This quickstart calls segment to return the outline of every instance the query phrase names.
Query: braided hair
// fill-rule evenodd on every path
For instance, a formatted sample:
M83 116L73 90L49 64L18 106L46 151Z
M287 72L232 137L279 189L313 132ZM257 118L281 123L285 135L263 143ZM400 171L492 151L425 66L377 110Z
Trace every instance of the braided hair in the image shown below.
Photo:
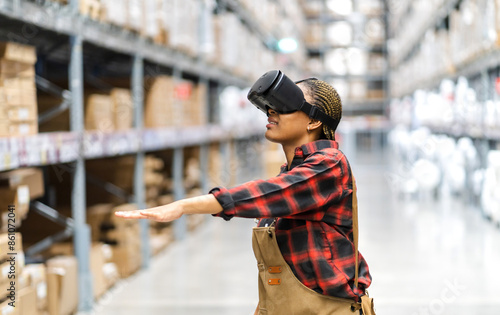
M312 98L312 102L311 105L319 107L325 113L335 119L340 121L342 114L342 105L340 97L336 90L329 84L321 80L314 78L310 78L300 82L306 89L308 93ZM325 124L323 124L321 139L335 140L335 130Z

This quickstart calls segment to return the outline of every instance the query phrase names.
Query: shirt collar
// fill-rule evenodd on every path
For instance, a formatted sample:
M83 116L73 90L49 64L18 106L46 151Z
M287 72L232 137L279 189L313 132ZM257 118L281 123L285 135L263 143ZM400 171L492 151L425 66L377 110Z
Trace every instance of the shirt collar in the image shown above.
M315 152L325 149L331 148L338 149L339 146L337 142L332 140L319 140L308 143L296 148L294 157L292 161L290 169L292 169L303 162L308 156ZM281 166L281 173L288 171L288 166L286 163Z
M332 140L316 140L318 141L310 142L308 143L296 148L295 152L295 156L299 156L302 155L302 157L306 157L313 153L324 149L331 148L338 149L339 146L337 142Z

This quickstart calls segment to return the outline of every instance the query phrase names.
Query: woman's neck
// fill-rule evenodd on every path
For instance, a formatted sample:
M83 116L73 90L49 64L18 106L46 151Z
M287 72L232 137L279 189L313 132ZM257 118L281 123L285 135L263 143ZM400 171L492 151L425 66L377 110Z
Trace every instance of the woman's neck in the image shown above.
M288 170L289 170L295 154L295 150L296 148L308 143L318 140L316 136L312 136L310 133L308 136L303 139L299 141L288 143L282 143L282 147L286 157Z

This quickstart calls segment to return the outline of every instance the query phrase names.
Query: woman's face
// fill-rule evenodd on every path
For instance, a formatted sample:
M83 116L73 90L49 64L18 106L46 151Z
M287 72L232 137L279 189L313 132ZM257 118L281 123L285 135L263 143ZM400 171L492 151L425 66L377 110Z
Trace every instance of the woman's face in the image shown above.
M299 145L303 144L308 135L307 129L310 119L307 114L301 111L297 111L289 114L280 114L271 109L268 112L268 123L266 126L267 130L265 136L269 141L276 142L285 145ZM306 101L310 102L310 97L299 84L298 86L301 88L305 95Z

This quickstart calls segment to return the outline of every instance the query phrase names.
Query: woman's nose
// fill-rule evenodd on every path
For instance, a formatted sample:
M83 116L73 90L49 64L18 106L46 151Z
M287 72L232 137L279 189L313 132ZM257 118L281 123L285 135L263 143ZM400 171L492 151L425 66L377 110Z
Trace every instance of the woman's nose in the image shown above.
M268 117L272 115L278 115L278 112L270 108L268 108L267 111L267 115Z

